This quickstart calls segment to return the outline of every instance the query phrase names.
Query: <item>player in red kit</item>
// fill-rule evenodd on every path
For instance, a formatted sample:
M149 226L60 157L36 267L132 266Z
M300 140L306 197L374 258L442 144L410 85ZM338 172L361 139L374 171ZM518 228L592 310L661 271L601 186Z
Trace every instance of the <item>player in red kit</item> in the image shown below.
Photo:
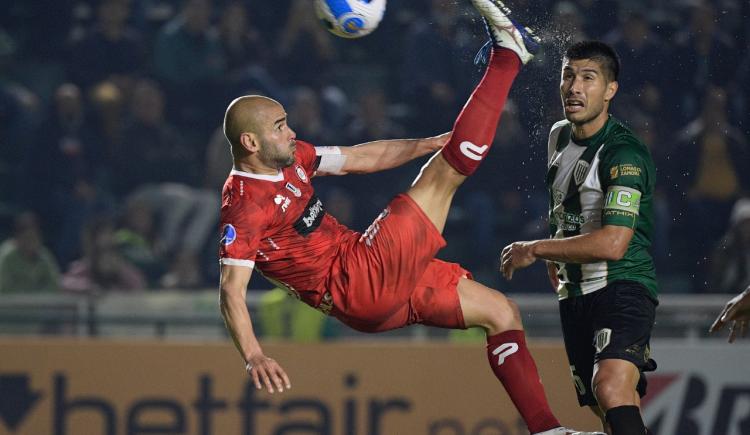
M247 286L253 269L288 289L306 303L361 331L374 332L389 330L416 323L449 328L483 327L487 334L489 365L508 393L533 434L580 434L562 427L551 412L535 364L527 348L518 307L503 295L472 280L470 273L458 265L433 258L446 243L441 235L454 192L487 155L510 87L522 64L532 59L533 37L507 17L508 10L497 0L471 0L486 20L494 44L486 73L458 117L451 134L422 139L375 141L352 147L317 147L299 140L288 125L285 109L276 101L259 95L236 98L225 111L224 132L231 145L235 165L224 187L221 215L221 310L230 333L257 388L265 387L271 392L290 388L289 378L279 363L264 354L254 333L245 300ZM435 153L406 193L397 196L363 234L351 231L328 214L310 183L313 176L374 172L392 168L429 153Z

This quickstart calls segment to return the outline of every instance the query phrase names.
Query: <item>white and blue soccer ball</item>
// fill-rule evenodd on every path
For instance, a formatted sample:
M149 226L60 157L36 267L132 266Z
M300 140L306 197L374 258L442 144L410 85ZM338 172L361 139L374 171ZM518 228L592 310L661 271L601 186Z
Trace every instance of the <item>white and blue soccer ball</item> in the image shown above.
M337 36L345 38L358 38L367 35L376 29L382 18L386 7L386 0L314 0L316 12L326 29Z

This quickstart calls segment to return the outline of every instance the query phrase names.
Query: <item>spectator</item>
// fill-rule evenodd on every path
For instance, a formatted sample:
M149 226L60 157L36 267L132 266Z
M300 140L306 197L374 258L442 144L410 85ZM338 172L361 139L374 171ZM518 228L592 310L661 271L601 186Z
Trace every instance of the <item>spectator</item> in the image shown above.
M227 61L227 72L224 87L226 99L230 99L239 93L245 93L246 89L257 88L264 94L282 97L285 92L283 88L268 70L271 63L271 49L258 30L254 27L247 7L241 1L232 0L224 8L220 19L219 32L221 44ZM254 14L251 18L257 18Z
M147 282L142 272L120 254L117 249L115 242L113 221L109 218L100 216L95 218L88 223L83 232L83 239L84 255L79 259L71 263L62 280L63 289L74 292L95 293L106 291L126 291L141 290L146 288Z
M127 94L113 82L106 81L96 84L90 91L89 96L92 107L92 113L93 129L97 136L99 153L103 164L109 164L118 149L124 145L124 132L127 110L126 112ZM101 171L110 169L102 166Z
M220 196L218 192L205 189L195 189L185 185L176 183L145 184L126 199L145 203L157 216L157 232L156 243L163 248L166 256L171 259L168 273L161 279L161 285L174 288L197 288L202 282L202 271L200 265L200 257L208 242L215 233L219 217L217 211L220 206Z
M219 32L221 42L225 55L228 71L232 72L244 69L249 65L259 65L267 68L270 57L269 47L263 39L260 33L252 24L245 4L238 0L231 0L223 9L220 21Z
M674 40L675 44L673 62L673 67L679 70L681 74L676 74L671 82L678 99L677 109L682 121L684 122L698 115L701 110L700 102L706 89L711 85L725 86L730 80L737 68L740 58L737 54L738 48L734 44L732 38L723 31L717 24L716 10L709 1L700 1L690 8L689 27L682 30L675 35Z
M165 260L162 256L163 252L156 239L154 220L154 214L148 204L142 201L132 200L127 203L121 225L117 229L114 234L115 242L118 252L127 260L143 272L151 289L160 285L160 279L166 271Z
M297 135L300 139L322 146L334 145L340 143L340 138L335 137L334 131L327 127L327 120L324 119L319 96L314 90L308 87L301 87L294 92L293 101L289 110L289 118L295 122Z
M13 237L0 244L0 294L21 293L26 294L33 293L54 292L60 289L60 274L58 266L52 254L43 244L41 231L36 216L29 211L18 215L15 220L15 227Z
M505 245L513 237L532 239L547 236L547 227L542 217L546 217L548 201L543 180L533 175L535 171L542 174L545 170L544 161L534 156L535 150L530 141L528 131L521 123L519 110L514 101L508 99L503 112L491 152L483 161L490 167L503 169L492 171L479 171L466 181L467 194L457 200L449 224L458 233L467 235L455 248L447 247L454 250L450 258L460 259L470 266L475 277L500 286L496 263L487 259L497 256L497 247ZM533 291L545 288L542 274L524 274L502 283L503 288L509 291Z
M211 24L212 5L209 0L185 0L179 14L162 28L157 37L154 55L156 73L170 84L186 88L204 83L213 83L221 78L226 66L226 62L222 52L218 34Z
M706 283L706 261L696 253L705 252L713 247L723 232L735 200L749 189L750 183L750 173L746 170L750 157L747 141L738 129L729 123L727 113L727 96L723 89L714 87L707 91L700 116L683 129L678 144L671 153L673 166L669 172L669 185L679 189L676 195L671 195L675 203L671 206L682 219L676 220L673 230L678 234L691 234L691 237L671 237L672 242L680 245L674 248L678 258L687 255L681 262L684 268L689 267L696 271L696 279L692 281L701 289ZM700 223L700 231L693 230Z
M130 0L102 0L96 7L97 20L93 27L80 38L74 41L71 47L69 63L69 69L73 82L85 88L105 80L113 80L122 86L128 86L124 83L129 81L144 68L144 49L140 34L133 28L128 26L128 21L130 14Z
M39 136L28 155L28 160L25 164L28 173L27 186L28 197L33 199L33 203L28 205L44 218L44 224L50 229L54 247L58 259L64 265L80 254L80 233L84 224L93 214L107 206L106 196L101 188L103 175L106 169L104 153L99 136L87 117L83 99L79 88L75 84L65 83L56 90L53 109L39 131Z
M637 0L635 1L624 2L616 0L575 0L578 9L586 12L587 19L583 21L584 33L594 38L599 39L617 25L619 9L623 6L631 8L633 4L637 4Z
M750 198L744 198L738 200L734 205L731 215L729 228L714 251L712 258L712 271L709 291L720 293L733 293L738 288L745 288L750 286Z
M727 216L734 201L742 192L750 188L750 178L743 165L749 161L750 152L746 138L736 126L730 124L728 117L726 92L721 88L711 87L706 94L700 116L683 128L679 140L678 150L681 162L688 163L687 165L681 164L681 170L692 176L690 187L689 196L698 201L707 201L724 204Z
M555 4L552 19L552 24L550 28L554 35L548 35L549 38L560 38L561 35L569 44L591 38L586 33L585 16L581 11L580 7L571 1L564 0Z
M193 128L199 135L212 130L214 125L209 125L206 119L216 119L208 116L214 110L219 110L224 101L219 91L226 71L226 62L218 33L211 25L212 3L208 0L184 0L180 13L161 29L156 39L154 51L154 65L157 76L161 79L166 88L171 110L169 112L180 125Z
M31 142L30 138L35 129L40 107L39 97L8 74L16 60L18 52L17 41L0 25L0 130L2 134L0 138L0 198L6 199L11 197L19 167L17 163L22 157L21 152L22 148L16 144Z
M325 83L332 62L337 54L332 40L317 20L312 3L308 0L292 0L286 23L281 31L277 49L279 66L278 71L287 74L285 78L297 85L306 85L316 87Z
M404 137L406 133L404 128L394 121L392 114L390 113L386 95L382 89L371 88L362 92L357 101L355 117L350 123L348 131L348 143L354 144L367 142L384 138L397 138Z
M662 43L657 35L652 32L650 22L645 12L639 9L629 9L622 17L620 25L606 36L605 41L611 44L616 50L621 60L622 65L638 68L636 72L622 74L619 79L618 105L624 105L617 115L631 125L638 122L637 116L646 117L651 117L658 114L660 121L659 126L652 124L652 128L660 127L671 130L676 119L670 118L662 106L662 97L661 88L666 79L661 77L663 62L666 58ZM656 140L648 143L660 143Z
M204 187L219 194L229 173L233 166L231 155L226 152L229 144L223 132L223 127L218 127L214 132L211 137L206 150L204 174L205 174Z
M409 162L408 164L379 173L361 174L350 179L345 188L351 196L358 199L359 203L353 218L355 228L363 230L372 222L372 216L377 216L380 212L383 204L400 191L406 189L414 178L414 174L418 171L420 162ZM394 139L406 137L404 129L394 121L390 113L385 94L381 89L371 88L363 91L357 100L355 116L350 122L347 134L346 144L358 144L380 139ZM320 182L318 190L327 196L329 188L334 189L333 182Z
M141 79L134 86L121 144L113 151L113 187L119 197L124 197L146 184L168 182L197 185L199 179L198 152L187 145L181 136L179 130L165 119L165 96L158 84L152 80Z
M24 62L32 60L51 63L60 61L64 52L63 48L73 20L74 0L36 0L34 1L3 2L3 11L0 15L0 26L5 27L14 37L18 43L20 54L19 61ZM41 66L35 62L37 67Z
M403 55L404 60L401 78L403 96L414 110L411 134L419 136L434 134L439 129L445 129L452 124L458 109L462 103L459 99L470 92L475 80L475 68L465 53L475 49L476 41L471 40L467 27L461 19L460 6L454 2L447 2L440 0L431 0L429 14L413 22L405 40Z
M153 242L158 244L164 255L179 256L171 265L161 284L173 287L195 287L201 283L199 261L200 255L215 227L218 220L219 192L203 188L196 188L200 181L197 153L189 149L182 140L177 129L169 124L164 118L164 96L156 83L149 80L141 80L136 84L132 98L131 121L125 131L126 147L121 147L115 157L115 178L116 192L130 202L146 205L155 215L157 230Z
M7 213L16 212L24 200L22 193L24 189L23 182L25 178L22 164L30 147L23 145L33 143L36 130L39 126L40 110L39 97L23 86L13 81L7 81L0 77L0 133L0 187L0 218ZM0 72L5 61L3 50L11 48L3 46L3 36L0 30Z

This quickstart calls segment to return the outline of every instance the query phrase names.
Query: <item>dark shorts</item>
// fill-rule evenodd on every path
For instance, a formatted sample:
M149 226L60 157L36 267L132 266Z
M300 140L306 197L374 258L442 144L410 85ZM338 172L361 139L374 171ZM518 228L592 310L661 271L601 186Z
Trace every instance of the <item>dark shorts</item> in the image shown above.
M462 277L471 278L471 274L459 265L434 259L436 252L446 244L443 237L417 204L406 193L396 197L358 240L351 240L341 248L339 260L335 265L328 286L332 301L332 315L354 329L365 332L381 332L417 323L448 328L465 328L457 290L458 282Z
M657 302L650 296L647 289L638 282L622 280L614 282L602 289L589 294L560 301L560 312L565 346L580 406L591 406L598 405L592 389L593 368L596 362L606 359L619 359L631 362L638 368L641 374L637 387L641 398L646 392L647 382L644 372L656 370L656 362L650 358L650 337L654 322Z

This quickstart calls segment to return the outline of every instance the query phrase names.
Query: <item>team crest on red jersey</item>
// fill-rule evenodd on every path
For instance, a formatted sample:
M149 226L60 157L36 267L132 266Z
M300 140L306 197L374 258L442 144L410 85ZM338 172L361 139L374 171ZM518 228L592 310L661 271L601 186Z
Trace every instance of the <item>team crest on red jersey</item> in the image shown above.
M307 175L305 171L300 165L296 165L295 168L295 172L302 182L307 183L308 183L308 179Z

